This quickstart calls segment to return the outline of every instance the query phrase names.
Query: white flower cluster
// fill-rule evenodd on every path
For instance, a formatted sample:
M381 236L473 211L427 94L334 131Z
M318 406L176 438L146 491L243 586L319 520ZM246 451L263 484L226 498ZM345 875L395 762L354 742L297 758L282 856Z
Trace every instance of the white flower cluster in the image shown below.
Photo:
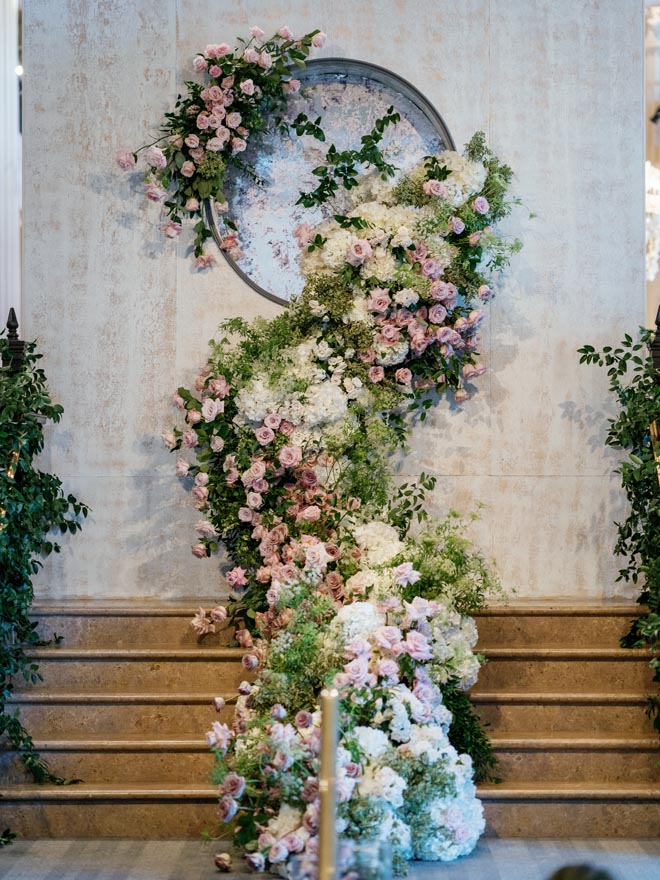
M433 661L429 664L429 669L435 681L442 684L451 679L457 680L460 689L469 690L476 682L480 666L479 658L472 652L477 640L477 631L474 619L467 617L462 617L455 612L447 612L430 621L432 641Z
M476 194L482 190L488 173L482 162L473 161L455 151L444 151L438 157L440 164L449 169L452 173L442 182L446 190L443 200L456 207L466 202L470 196ZM420 162L412 172L411 178L426 179L426 171L424 162Z
M353 533L358 545L363 552L366 563L370 566L386 564L405 550L405 544L400 540L398 531L387 523L379 521L373 521L353 528Z

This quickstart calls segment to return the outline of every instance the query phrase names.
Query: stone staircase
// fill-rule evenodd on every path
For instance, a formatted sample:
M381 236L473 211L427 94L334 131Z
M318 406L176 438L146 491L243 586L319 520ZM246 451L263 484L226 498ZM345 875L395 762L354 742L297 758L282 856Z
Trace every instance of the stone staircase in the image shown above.
M215 695L234 701L236 684L244 677L238 650L227 647L229 633L205 638L201 646L190 628L191 603L127 603L111 605L43 605L35 610L44 636L63 634L63 646L36 649L45 683L16 692L15 701L40 753L57 773L85 781L65 787L30 785L14 755L0 751L0 827L9 825L28 837L196 838L205 827L215 831L215 789L206 781L212 764L203 733L215 719L229 720L231 705L219 717L211 705ZM618 649L618 642L635 610L629 606L520 605L494 608L479 616L480 649L490 658L472 695L479 711L489 723L504 782L480 787L491 835L507 837L656 837L660 826L660 781L658 740L644 712L646 695L653 690L647 655Z
M647 696L654 691L648 653L618 648L620 637L627 632L636 607L624 605L529 605L492 608L478 617L479 647L489 659L471 696L483 719L491 724L489 730L500 763L497 771L503 783L480 787L490 836L540 838L548 837L619 838L657 837L660 829L660 750L658 737L645 713Z

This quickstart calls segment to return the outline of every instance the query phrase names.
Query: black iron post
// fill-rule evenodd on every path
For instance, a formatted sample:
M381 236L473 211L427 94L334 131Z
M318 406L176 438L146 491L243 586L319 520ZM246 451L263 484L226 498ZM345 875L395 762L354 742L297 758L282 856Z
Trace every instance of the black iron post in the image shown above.
M7 329L8 351L4 353L2 359L4 367L9 367L10 373L17 373L24 365L26 342L18 338L18 322L14 308L10 308L7 323Z

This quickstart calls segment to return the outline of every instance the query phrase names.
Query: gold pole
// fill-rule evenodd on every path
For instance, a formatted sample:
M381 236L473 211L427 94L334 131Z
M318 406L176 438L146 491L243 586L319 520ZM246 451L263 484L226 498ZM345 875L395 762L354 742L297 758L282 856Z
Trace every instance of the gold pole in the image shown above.
M655 457L658 480L660 485L660 429L657 420L655 420L650 424L650 429L653 453Z
M336 793L335 789L336 773L336 756L338 744L338 725L339 695L337 689L324 689L321 693L322 727L322 741L319 786L321 804L320 809L319 874L319 880L334 880L335 874L337 842L336 825Z

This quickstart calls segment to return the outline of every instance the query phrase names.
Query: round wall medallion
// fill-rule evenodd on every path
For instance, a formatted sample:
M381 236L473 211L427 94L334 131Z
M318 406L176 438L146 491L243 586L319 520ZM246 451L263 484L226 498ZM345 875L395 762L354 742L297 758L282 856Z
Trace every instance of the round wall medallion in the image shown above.
M400 114L401 122L386 129L381 147L387 160L398 167L397 176L411 170L424 156L456 147L441 116L418 90L406 81L381 67L360 61L328 58L310 61L305 69L294 74L301 82L301 91L289 97L285 119L288 123L304 112L312 121L319 116L327 140L323 143L309 136L289 136L276 129L255 141L243 156L254 175L235 169L226 187L226 195L239 230L241 256L235 259L222 249L223 255L245 282L262 295L284 305L302 290L304 281L296 260L300 249L292 231L301 223L314 226L337 210L328 206L308 208L296 204L301 191L313 190L318 182L311 170L323 163L329 145L334 144L340 150L359 148L360 139L392 105ZM205 205L205 217L219 247L225 234L223 221L211 200Z

